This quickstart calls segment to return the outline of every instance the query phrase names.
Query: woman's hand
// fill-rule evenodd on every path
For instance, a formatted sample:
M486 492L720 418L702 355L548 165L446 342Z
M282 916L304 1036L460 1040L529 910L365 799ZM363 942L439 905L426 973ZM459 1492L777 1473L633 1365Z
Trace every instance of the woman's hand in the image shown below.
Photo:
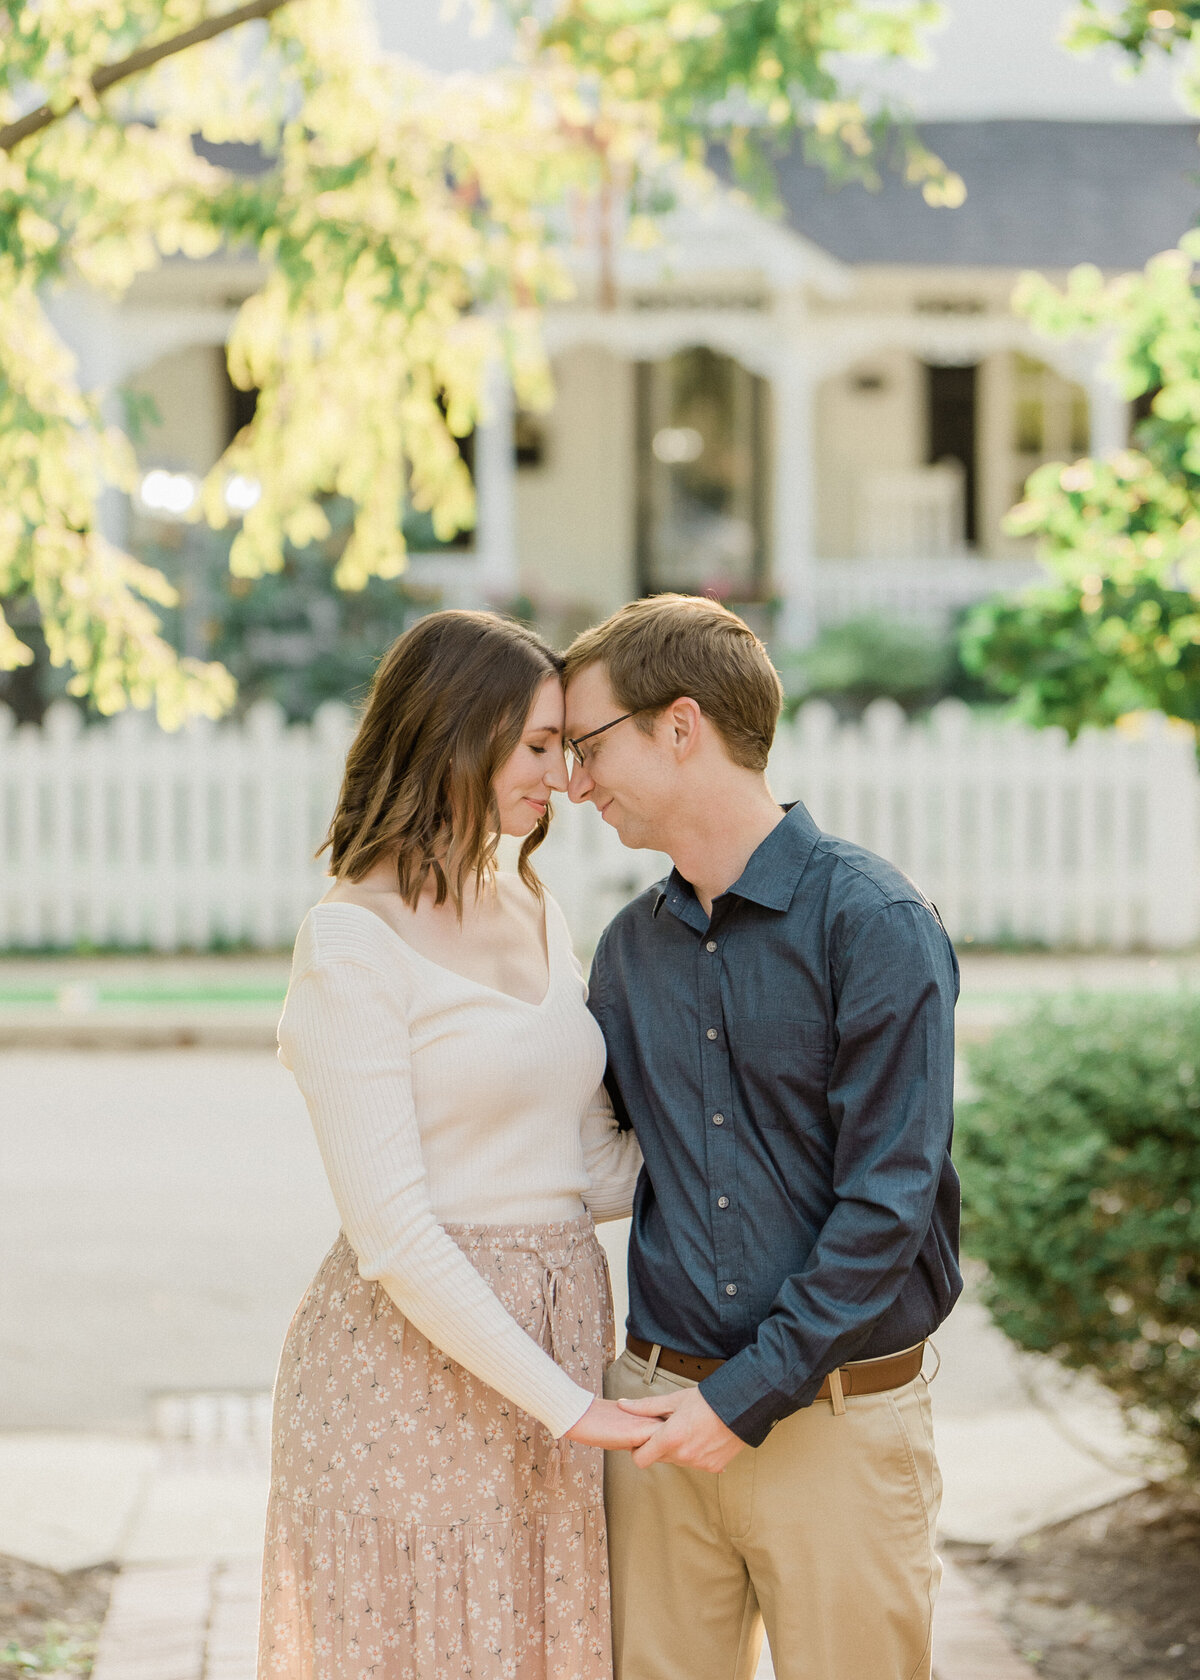
M581 1444L600 1447L608 1450L633 1451L647 1442L661 1425L659 1419L637 1416L623 1410L617 1402L596 1398L576 1424L566 1432L566 1438Z

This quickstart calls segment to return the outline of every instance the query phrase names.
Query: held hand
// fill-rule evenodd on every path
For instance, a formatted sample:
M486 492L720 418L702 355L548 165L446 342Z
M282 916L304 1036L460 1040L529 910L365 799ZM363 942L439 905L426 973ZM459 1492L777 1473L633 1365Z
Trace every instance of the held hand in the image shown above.
M650 1440L633 1452L634 1463L642 1469L656 1462L668 1462L713 1473L723 1470L746 1444L722 1422L696 1387L634 1400L622 1399L617 1403L623 1411L642 1419L656 1418L665 1420Z
M658 1420L630 1415L616 1402L596 1398L576 1424L566 1432L566 1438L585 1445L602 1447L608 1450L631 1451L649 1441L659 1428Z

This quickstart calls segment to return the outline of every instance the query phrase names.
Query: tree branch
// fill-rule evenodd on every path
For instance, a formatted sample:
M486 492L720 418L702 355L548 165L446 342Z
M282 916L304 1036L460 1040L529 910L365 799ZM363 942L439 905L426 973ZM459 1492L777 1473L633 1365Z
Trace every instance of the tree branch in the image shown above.
M157 44L140 49L117 63L102 67L91 76L91 88L97 96L119 82L142 72L164 59L218 36L245 22L267 18L290 0L250 0L231 11L206 20L190 29ZM76 99L58 111L46 103L13 123L0 128L0 151L9 151L21 141L43 130L79 106Z

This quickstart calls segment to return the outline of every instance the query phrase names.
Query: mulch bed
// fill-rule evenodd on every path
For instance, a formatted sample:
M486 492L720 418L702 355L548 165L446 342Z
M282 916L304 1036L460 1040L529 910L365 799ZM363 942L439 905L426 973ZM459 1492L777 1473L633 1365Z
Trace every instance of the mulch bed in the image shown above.
M28 1680L32 1676L75 1676L88 1674L116 1572L115 1566L107 1565L62 1574L0 1554L0 1680Z
M1146 1489L1101 1509L1039 1532L1000 1552L977 1547L947 1546L947 1551L964 1570L1017 1652L1046 1680L1200 1680L1200 1494L1160 1486Z

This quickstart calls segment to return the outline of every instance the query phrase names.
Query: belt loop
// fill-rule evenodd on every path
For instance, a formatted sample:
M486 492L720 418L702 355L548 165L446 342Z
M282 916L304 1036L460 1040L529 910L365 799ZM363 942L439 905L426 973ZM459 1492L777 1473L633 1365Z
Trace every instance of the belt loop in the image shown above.
M646 1370L642 1380L647 1387L653 1383L662 1349L660 1344L655 1343L652 1347Z
M838 1416L842 1415L846 1412L842 1379L840 1368L834 1368L828 1375L831 1402L833 1415Z
M939 1374L942 1362L940 1352L932 1340L926 1339L925 1346L929 1348L934 1354L937 1362L934 1371L930 1377L924 1380L928 1383L932 1383ZM922 1356L922 1366L925 1360Z

